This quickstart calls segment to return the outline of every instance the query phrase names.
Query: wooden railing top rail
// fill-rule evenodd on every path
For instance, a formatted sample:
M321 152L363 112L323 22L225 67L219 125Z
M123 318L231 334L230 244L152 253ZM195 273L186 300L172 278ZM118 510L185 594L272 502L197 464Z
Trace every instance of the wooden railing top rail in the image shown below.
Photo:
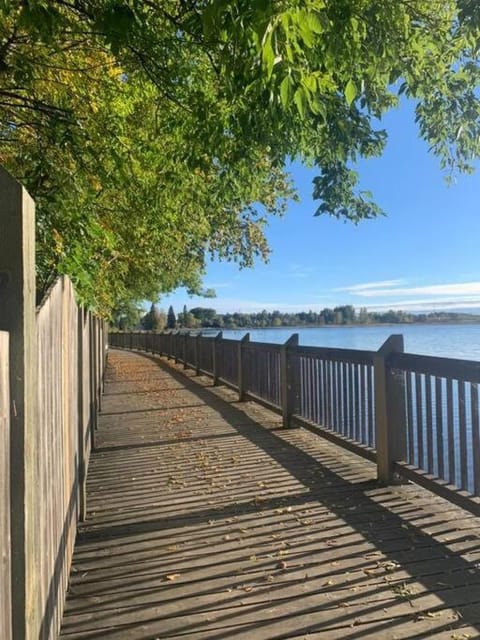
M389 358L388 364L391 368L415 373L419 373L438 377L462 380L466 382L480 383L480 362L474 361L406 353L394 353Z
M263 342L251 341L247 341L245 344L245 348L250 349L258 349L278 352L281 348L281 344Z
M312 346L299 346L294 348L297 355L307 357L313 357L326 360L348 362L356 364L363 364L372 365L376 354L376 352L363 350L359 350L340 348L328 348Z

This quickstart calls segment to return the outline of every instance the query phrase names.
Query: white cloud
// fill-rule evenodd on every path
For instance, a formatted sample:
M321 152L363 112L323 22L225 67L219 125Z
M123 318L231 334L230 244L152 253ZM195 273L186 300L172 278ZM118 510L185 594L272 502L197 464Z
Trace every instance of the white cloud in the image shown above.
M480 282L475 282L450 284L442 284L417 287L382 288L366 289L355 291L356 294L363 297L409 296L453 296L457 297L466 296L480 296Z
M426 311L464 309L480 309L480 298L461 297L453 300L449 298L431 298L408 300L410 299L393 302L385 302L365 305L369 311L386 311L391 310L420 311Z
M394 287L405 283L406 281L402 279L393 279L391 280L378 281L358 284L352 285L333 289L333 291L344 291L352 293L357 293L361 294L361 292L370 290L374 290L380 288L390 287Z

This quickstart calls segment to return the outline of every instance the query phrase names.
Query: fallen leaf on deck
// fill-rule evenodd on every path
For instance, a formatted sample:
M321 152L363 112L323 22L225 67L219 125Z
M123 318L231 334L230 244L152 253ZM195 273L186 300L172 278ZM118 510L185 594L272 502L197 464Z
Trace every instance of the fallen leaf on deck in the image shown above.
M177 579L182 574L178 573L174 573L176 574L170 574L166 575L166 579L170 581L173 581Z

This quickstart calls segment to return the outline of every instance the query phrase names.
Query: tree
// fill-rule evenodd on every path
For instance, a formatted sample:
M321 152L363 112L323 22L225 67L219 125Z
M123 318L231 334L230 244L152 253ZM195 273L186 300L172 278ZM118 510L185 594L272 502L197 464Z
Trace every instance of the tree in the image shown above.
M190 309L190 313L198 320L201 326L212 326L217 314L215 309L199 307L194 308Z
M182 323L184 327L188 327L188 312L187 307L185 304L183 308L182 319Z
M142 319L142 328L146 330L153 331L160 331L164 329L166 324L166 317L164 311L163 313L157 309L156 305L152 303L151 307L149 311Z
M139 306L133 302L126 302L112 310L111 326L123 331L135 329L140 323L141 310Z
M199 326L199 322L191 312L187 312L185 327L191 329L196 328Z
M176 316L172 306L170 306L168 310L167 317L167 328L170 329L174 329L176 326Z
M469 171L480 149L480 108L476 90L479 84L480 10L473 0L281 0L232 0L178 1L78 0L74 3L47 0L7 1L0 3L0 161L27 186L38 205L38 261L40 289L48 285L58 270L73 277L80 300L106 314L125 300L151 299L182 284L198 293L206 258L212 255L248 266L269 252L262 229L267 215L281 214L292 192L284 166L294 156L318 167L313 193L320 202L316 212L358 221L381 212L369 193L358 188L357 159L381 154L388 134L378 124L383 113L399 103L402 94L415 101L418 129L446 171Z

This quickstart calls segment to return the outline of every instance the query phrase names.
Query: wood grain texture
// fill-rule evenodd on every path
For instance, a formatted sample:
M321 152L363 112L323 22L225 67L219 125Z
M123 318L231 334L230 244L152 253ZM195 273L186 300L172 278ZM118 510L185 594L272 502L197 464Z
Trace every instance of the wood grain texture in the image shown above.
M281 429L281 417L250 401L239 404L236 392L224 387L213 387L209 379L155 357L120 351L111 351L95 450L92 454L88 482L88 518L79 530L61 639L145 640L178 638L252 640L359 638L365 639L478 637L480 630L480 542L478 519L416 486L381 487L375 482L376 466L302 429Z
M30 488L29 517L35 542L28 563L35 568L28 586L40 628L32 631L33 637L43 640L58 638L76 533L77 521L85 510L85 475L88 468L94 417L98 405L103 364L101 332L103 324L89 313L77 308L72 283L66 278L59 278L38 310L36 320L37 366L36 430L34 435L35 463L34 481Z
M0 639L5 640L11 640L12 636L11 617L11 569L10 524L10 405L9 382L9 336L7 332L0 331L0 594Z

